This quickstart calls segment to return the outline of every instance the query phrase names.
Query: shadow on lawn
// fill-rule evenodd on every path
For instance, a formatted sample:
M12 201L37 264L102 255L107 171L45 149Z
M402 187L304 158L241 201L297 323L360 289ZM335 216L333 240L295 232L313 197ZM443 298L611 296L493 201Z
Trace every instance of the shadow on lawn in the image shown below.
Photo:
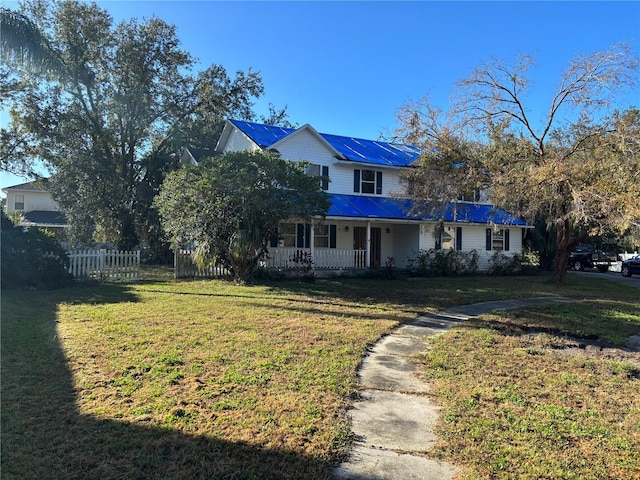
M201 436L192 436L171 430L110 420L103 420L81 414L78 410L72 377L56 333L56 308L59 303L104 303L136 301L136 297L124 285L108 285L97 288L83 287L52 292L3 292L2 345L2 479L130 479L134 478L207 479L307 479L328 478L329 466L324 462L279 451L270 451L244 444L227 442Z

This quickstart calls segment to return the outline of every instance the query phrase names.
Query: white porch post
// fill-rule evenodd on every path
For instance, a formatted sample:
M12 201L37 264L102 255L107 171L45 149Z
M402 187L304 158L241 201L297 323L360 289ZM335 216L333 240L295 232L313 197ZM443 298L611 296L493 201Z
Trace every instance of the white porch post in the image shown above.
M366 234L366 251L365 264L366 268L370 268L371 264L371 254L370 256L371 248L371 223L367 221Z
M313 221L312 220L310 227L310 235L309 244L310 250L311 258L315 263L315 239L314 241L315 235L315 230Z

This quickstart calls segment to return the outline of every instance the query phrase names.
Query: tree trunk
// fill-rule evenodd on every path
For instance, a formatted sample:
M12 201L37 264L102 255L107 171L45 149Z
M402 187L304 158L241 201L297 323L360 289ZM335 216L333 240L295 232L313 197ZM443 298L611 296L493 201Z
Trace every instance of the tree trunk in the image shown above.
M560 284L565 282L566 273L568 268L568 263L570 254L570 250L566 247L562 249L558 248L557 252L553 277L552 277L554 282Z
M565 282L566 273L568 268L568 263L570 252L572 246L570 241L571 237L571 225L568 220L564 220L558 227L557 232L557 240L556 244L557 252L555 263L553 278L553 282L560 284Z
M118 242L118 248L122 250L131 250L139 244L139 240L136 232L134 219L132 214L126 211L121 210L119 215L120 227L120 238Z
M556 283L564 283L567 271L569 267L569 260L570 254L574 247L584 240L587 235L587 228L581 228L576 237L572 241L571 237L573 232L573 228L569 220L565 220L558 226L557 233L557 252L553 277L553 281Z

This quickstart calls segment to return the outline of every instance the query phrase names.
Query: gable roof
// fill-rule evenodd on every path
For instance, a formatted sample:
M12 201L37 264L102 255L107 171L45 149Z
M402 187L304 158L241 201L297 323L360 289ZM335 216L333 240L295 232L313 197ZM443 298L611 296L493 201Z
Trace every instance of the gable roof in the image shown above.
M402 167L408 167L418 158L420 151L417 147L381 141L369 140L330 134L318 133L309 124L298 129L274 126L238 120L229 120L229 122L240 130L252 141L261 148L266 149L272 148L274 144L278 143L298 131L308 130L317 135L326 142L337 158L341 160L380 165Z
M196 164L203 158L209 157L213 157L221 153L213 149L204 148L188 147L184 147L180 159L183 164Z
M425 221L436 221L443 220L447 222L459 222L479 224L488 224L522 226L526 226L526 222L502 210L486 204L458 203L450 203L434 212L418 214L414 212L415 202L409 199L336 194L330 194L331 204L326 217L338 217L358 219L375 219Z
M336 157L340 157L340 152L334 148L334 146L330 143L310 125L308 123L302 127L298 129L293 130L290 134L284 137L272 144L269 148L275 149L277 150L280 144L292 138L297 135L299 135L303 132L307 132L315 138L329 150Z
M5 191L9 190L22 191L45 192L48 191L45 186L47 179L42 179L34 181L6 187L1 190Z

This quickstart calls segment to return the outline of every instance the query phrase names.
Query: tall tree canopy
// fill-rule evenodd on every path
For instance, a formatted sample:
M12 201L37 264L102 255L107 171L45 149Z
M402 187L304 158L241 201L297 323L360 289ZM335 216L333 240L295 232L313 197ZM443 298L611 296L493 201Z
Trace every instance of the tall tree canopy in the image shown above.
M0 48L5 58L41 71L53 71L59 73L64 69L60 61L50 46L47 39L33 21L23 14L4 7L0 7Z
M76 244L88 243L95 239L116 242L123 248L133 247L142 239L152 241L160 234L157 214L151 204L166 173L174 169L182 146L210 146L216 141L225 119L231 116L244 119L253 119L252 101L263 94L261 75L250 70L230 76L221 65L213 65L193 75L196 60L180 48L175 27L157 18L114 23L109 14L94 3L66 0L51 3L37 0L23 3L23 11L14 23L27 22L29 35L13 36L4 58L10 67L0 78L2 90L8 92L3 107L10 106L11 126L2 132L3 142L0 158L40 158L54 171L50 184L53 195L67 215L71 225L71 240ZM34 43L44 47L60 68L44 68L36 61L23 62L24 52L35 58L40 49L16 48ZM12 20L3 9L2 22ZM2 44L9 41L3 34Z
M156 200L166 232L175 248L190 244L196 246L196 260L201 263L209 259L221 264L232 272L236 281L250 280L258 266L259 261L267 251L269 241L276 232L280 221L288 219L308 219L314 216L324 216L329 207L329 198L321 189L319 179L305 174L303 162L296 163L281 159L277 154L270 152L230 152L205 160L195 166L189 166L175 171L168 175Z
M615 109L620 93L635 86L638 76L638 60L625 45L617 45L606 51L576 58L563 73L555 93L550 99L547 114L541 120L532 116L533 106L527 104L527 72L532 63L531 57L523 57L513 66L496 61L480 66L466 79L459 82L452 108L446 115L427 100L403 106L399 115L399 133L406 141L424 146L418 168L406 176L410 191L416 198L433 202L456 200L461 194L477 189L488 191L494 204L533 221L542 218L548 228L556 233L556 254L555 279L563 282L571 249L588 235L612 230L622 232L640 221L640 111L628 105L621 111Z

